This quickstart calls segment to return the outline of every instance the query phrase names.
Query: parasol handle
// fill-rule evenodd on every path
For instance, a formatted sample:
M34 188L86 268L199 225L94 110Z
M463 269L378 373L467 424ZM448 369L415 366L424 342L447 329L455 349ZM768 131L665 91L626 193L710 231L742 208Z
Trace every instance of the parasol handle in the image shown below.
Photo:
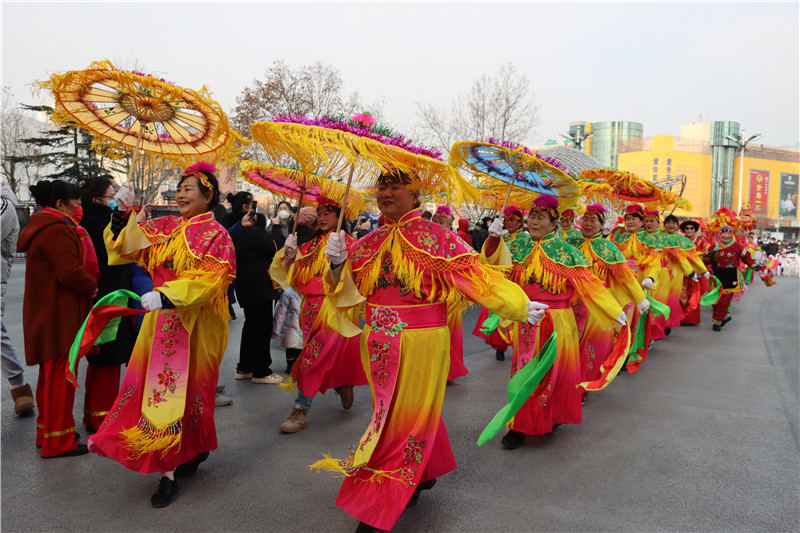
M138 134L137 140L132 157L131 164L129 169L128 178L128 182L132 183L132 176L136 165L141 144L143 135L144 128L140 118L140 126Z
M305 191L302 191L301 193L298 201L297 214L294 219L294 222L292 232L296 236L299 215L301 209Z
M346 205L348 197L355 166L352 164L350 169L346 186L340 212L336 230L336 233L339 233L342 227L345 213L346 209Z
M501 211L500 212L497 216L499 216L504 213L508 204L515 180L515 175L510 182L506 197Z

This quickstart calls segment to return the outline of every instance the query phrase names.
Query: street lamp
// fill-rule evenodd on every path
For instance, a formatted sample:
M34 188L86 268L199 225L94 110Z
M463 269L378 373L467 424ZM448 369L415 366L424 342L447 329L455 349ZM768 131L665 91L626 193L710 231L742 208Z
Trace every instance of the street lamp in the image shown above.
M727 139L732 141L737 144L737 148L741 150L740 170L737 213L741 212L742 198L743 178L744 158L744 154L747 144L756 139L760 138L763 134L755 134L746 139L744 136L744 129L742 129L741 133L737 133L730 135L726 135Z
M581 150L583 141L589 137L593 135L593 133L585 133L579 137L575 131L569 131L568 135L558 134L563 138L571 141L576 149Z

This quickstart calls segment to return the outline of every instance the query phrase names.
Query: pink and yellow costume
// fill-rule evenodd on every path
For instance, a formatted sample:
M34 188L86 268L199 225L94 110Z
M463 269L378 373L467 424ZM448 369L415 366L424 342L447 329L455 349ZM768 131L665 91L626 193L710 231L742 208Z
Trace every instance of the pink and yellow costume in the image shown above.
M532 240L532 250L520 261L513 261L508 277L522 288L529 299L548 305L547 313L551 315L553 328L557 335L557 357L553 366L531 397L519 410L508 425L514 432L530 435L543 435L551 432L554 425L564 423L580 423L582 419L581 359L577 327L571 305L574 298L580 298L600 328L611 328L622 310L611 294L593 274L589 262L580 252L558 236L556 230L539 240ZM511 376L534 358L553 332L547 328L525 324L514 324L514 351ZM488 258L491 263L499 262L503 254L504 242Z
M129 469L144 473L169 471L203 453L218 448L214 419L214 405L219 366L226 349L228 338L227 288L235 276L235 251L227 231L208 212L188 219L175 216L160 217L139 226L134 216L129 217L127 225L115 239L108 227L105 233L109 264L137 263L147 269L153 279L154 289L168 298L176 308L148 312L145 317L115 404L95 435L89 437L89 450L116 460Z
M626 259L615 245L602 237L602 232L590 238L586 238L581 234L580 239L574 238L568 239L569 243L580 251L591 263L593 273L611 292L618 304L627 312L646 297L633 270L629 266ZM580 337L580 349L583 366L583 381L596 381L601 375L601 369L614 348L615 332L613 328L604 328L590 315Z
M351 308L366 299L366 324L361 335L362 360L370 383L374 413L367 430L345 460L340 461L327 457L312 466L346 474L336 504L361 521L384 531L392 528L420 484L438 477L457 467L441 415L450 360L450 332L447 327L448 305L463 305L468 300L484 306L501 316L518 321L526 321L528 299L520 288L504 279L502 274L482 264L478 256L456 233L421 219L419 210L412 210L395 222L386 218L386 224L357 241L350 250L334 292L332 278L325 278L331 285L330 297L340 309Z
M685 276L680 300L684 316L681 322L682 325L699 325L701 320L700 307L700 301L701 295L707 292L709 288L709 281L704 277L697 280L693 280ZM703 265L703 272L707 271L707 267L703 260L708 247L708 243L701 235L697 234L693 239L683 236L693 247L698 259ZM700 265L692 263L697 272Z
M659 270L661 266L661 259L658 241L642 228L633 233L625 231L614 233L608 238L618 247L627 261L629 267L633 270L640 285L647 278L651 278L656 284L659 279ZM639 349L631 349L626 367L630 373L636 372L647 357L651 336L650 332L652 320L652 316L648 313L646 318L644 347ZM632 306L626 313L628 317L628 323L632 329L636 327L640 314L636 306Z
M687 259L688 253L682 249L676 237L659 229L651 234L657 240L661 253L661 267L653 295L656 300L668 306L670 310L670 315L668 319L663 315L656 317L653 322L651 337L653 341L666 337L666 329L679 326L684 314L679 300L683 285L684 276L691 274L692 268Z
M336 314L330 302L326 301L322 275L328 267L329 261L323 254L330 233L318 235L298 247L297 257L286 272L284 264L284 248L276 254L270 269L272 278L285 288L292 286L302 295L300 321L304 342L303 349L292 369L292 377L296 380L298 389L306 396L313 396L317 393L324 393L327 389L348 385L358 386L368 384L361 363L359 340L340 335L329 323L328 318ZM357 314L355 310L348 317L357 324ZM351 237L346 236L348 245L355 241Z

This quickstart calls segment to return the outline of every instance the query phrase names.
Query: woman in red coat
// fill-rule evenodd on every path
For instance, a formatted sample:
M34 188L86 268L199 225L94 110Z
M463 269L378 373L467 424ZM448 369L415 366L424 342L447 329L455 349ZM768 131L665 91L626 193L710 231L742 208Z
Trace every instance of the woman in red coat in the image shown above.
M17 245L18 251L27 253L23 315L23 325L26 359L29 366L39 364L39 375L36 390L37 416L36 445L41 447L41 457L73 456L87 453L87 446L76 441L75 422L73 417L74 387L67 380L68 350L91 307L92 299L97 292L97 277L89 273L97 268L97 262L90 238L78 224L82 216L81 193L77 186L60 180L40 182L30 187L31 192L42 211L32 215L26 228L20 233Z

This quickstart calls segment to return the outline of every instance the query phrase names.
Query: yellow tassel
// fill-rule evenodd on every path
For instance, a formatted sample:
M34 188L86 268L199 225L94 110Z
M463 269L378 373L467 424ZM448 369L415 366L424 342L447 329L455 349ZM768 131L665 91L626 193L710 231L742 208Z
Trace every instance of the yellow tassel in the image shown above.
M180 448L182 437L182 430L180 421L163 427L156 427L142 416L137 426L123 430L121 436L125 447L130 450L129 459L133 460L140 459L143 455L161 452L162 459L176 446Z
M297 382L291 375L287 381L279 383L279 388L287 395L292 395L298 392Z
M333 477L346 477L348 471L341 466L341 461L323 453L323 459L317 461L307 467L311 470L313 470L318 473L323 470L327 471L333 475Z

